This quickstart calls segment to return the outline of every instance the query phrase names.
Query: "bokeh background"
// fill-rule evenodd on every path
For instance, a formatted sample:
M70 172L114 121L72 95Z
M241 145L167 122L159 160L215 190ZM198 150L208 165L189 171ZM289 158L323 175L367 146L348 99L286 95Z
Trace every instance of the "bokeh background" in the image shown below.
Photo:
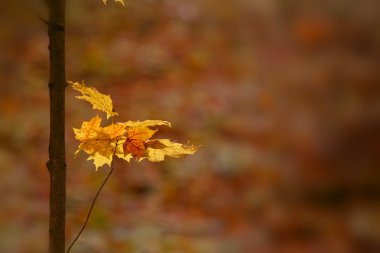
M105 7L101 0L68 1L67 18L67 80L86 82L112 97L121 120L163 119L173 122L173 129L160 128L161 136L203 146L196 155L158 163L116 162L117 169L102 193L89 224L72 252L189 253L328 252L380 252L380 0L322 0L127 0L125 9L111 0ZM48 217L49 179L46 167L49 130L47 29L37 16L46 16L46 11L38 1L16 1L0 2L0 251L6 253L46 252L48 242ZM94 195L109 169L103 168L96 172L83 154L73 159L77 144L73 137L72 127L78 127L95 114L86 102L75 100L73 90L67 89L67 162L68 166L67 237L70 242L79 230Z

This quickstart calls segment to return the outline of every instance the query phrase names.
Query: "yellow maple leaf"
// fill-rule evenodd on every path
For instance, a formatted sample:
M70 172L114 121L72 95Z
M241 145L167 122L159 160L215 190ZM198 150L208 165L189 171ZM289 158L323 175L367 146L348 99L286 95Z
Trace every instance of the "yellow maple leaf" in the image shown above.
M82 123L82 127L79 129L73 129L75 134L75 138L81 142L78 147L77 153L82 150L90 155L89 160L94 160L96 168L105 164L110 165L114 154L119 157L128 161L133 155L125 155L122 149L122 145L125 141L124 135L126 132L126 128L121 124L112 124L106 127L100 127L101 118L95 115L90 121Z
M158 126L163 125L171 127L171 123L167 121L157 120L147 120L143 121L129 121L122 123L120 123L127 127L147 127Z
M167 156L174 157L174 158L178 158L184 155L188 155L193 154L198 150L198 148L194 146L190 146L178 143L173 142L168 139L155 139L157 140L153 140L146 142L146 150L147 150L146 154L146 158L150 161L155 162L159 162L164 160L166 155Z
M112 101L109 95L105 95L101 93L94 88L92 87L88 87L87 88L83 81L83 83L68 81L68 82L72 87L74 89L82 93L82 96L76 96L76 98L81 99L87 101L93 105L93 109L97 109L106 113L107 115L107 119L113 116L119 115L118 114L118 113L114 111Z
M116 156L129 162L132 157L132 155L131 154L127 154L125 155L122 148L123 141L125 141L126 140L122 140L118 142L120 143L113 143L112 152L112 154L104 155L100 153L95 153L89 156L90 157L86 160L93 160L96 170L100 167L104 165L107 165L111 167L111 165L113 158L113 153L114 151ZM117 148L115 153L115 145L117 144L116 148Z
M125 5L124 0L115 0L115 2L119 2L124 6ZM104 4L107 4L107 0L103 0Z
M100 129L101 118L97 116L95 116L89 121L84 121L80 129L73 128L75 134L75 138L80 141L85 141L89 139L95 138L97 136Z
M77 154L80 150L84 150L86 153L91 154L100 148L96 147L101 143L97 140L100 139L109 139L108 135L102 133L102 130L100 126L101 118L100 119L98 116L94 117L88 122L84 121L80 129L73 128L73 130L75 134L75 138L81 142L76 152Z
M94 154L89 156L87 160L93 160L93 163L96 169L96 170L104 165L112 166L111 165L113 159L112 156L106 156L102 155L99 153L94 153Z

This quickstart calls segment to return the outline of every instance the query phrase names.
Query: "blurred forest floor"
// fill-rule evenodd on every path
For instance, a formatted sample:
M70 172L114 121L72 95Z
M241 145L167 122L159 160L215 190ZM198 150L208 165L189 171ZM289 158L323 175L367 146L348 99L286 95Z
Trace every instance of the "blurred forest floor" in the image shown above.
M118 161L115 173L100 196L89 224L72 252L191 253L324 252L380 252L380 70L380 2L375 0L354 1L250 0L225 1L211 0L126 0L126 9L111 1L105 7L100 0L68 1L67 20L67 79L86 83L111 96L122 120L160 119L173 122L173 129L162 128L162 136L203 146L196 155L180 159L169 159L163 163L133 162L129 165ZM18 1L0 2L0 170L0 250L5 253L42 252L46 250L48 239L48 217L49 179L46 167L49 130L48 90L47 86L49 70L46 27L32 14L30 6ZM83 153L73 160L77 144L71 129L94 115L89 105L74 98L75 92L67 89L67 131L68 197L67 237L70 242L83 222L92 198L109 169L103 168L96 172Z

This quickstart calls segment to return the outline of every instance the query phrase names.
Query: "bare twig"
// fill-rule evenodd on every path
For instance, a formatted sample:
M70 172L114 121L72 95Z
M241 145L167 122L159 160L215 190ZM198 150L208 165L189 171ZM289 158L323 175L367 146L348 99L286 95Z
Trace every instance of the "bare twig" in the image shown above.
M37 18L38 19L48 26L49 26L49 22L44 18L42 16L35 12L35 15Z
M89 210L85 221L81 229L73 241L68 248L66 252L67 253L69 253L71 249L78 239L82 233L85 228L87 224L91 214L96 201L105 184L106 184L111 175L115 169L114 164L114 160L112 160L111 164L111 168L107 176L101 185L96 194L92 202L91 206ZM118 143L116 141L116 144L113 156L115 156L117 148Z
M36 9L33 5L29 3L30 4L27 4L26 8L29 8L31 10L31 14L36 18L44 23L48 26L49 25L49 21L41 15L39 10Z

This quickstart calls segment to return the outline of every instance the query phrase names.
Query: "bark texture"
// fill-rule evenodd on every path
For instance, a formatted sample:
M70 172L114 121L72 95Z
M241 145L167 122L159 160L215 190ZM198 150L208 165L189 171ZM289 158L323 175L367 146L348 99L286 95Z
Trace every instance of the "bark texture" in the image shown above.
M47 165L50 175L50 208L49 231L49 253L65 253L65 227L66 205L66 171L65 148L65 89L66 85L65 72L65 0L47 0L49 11L48 31L49 39L50 63L50 80L49 84L50 106L50 129L49 152L49 159Z

